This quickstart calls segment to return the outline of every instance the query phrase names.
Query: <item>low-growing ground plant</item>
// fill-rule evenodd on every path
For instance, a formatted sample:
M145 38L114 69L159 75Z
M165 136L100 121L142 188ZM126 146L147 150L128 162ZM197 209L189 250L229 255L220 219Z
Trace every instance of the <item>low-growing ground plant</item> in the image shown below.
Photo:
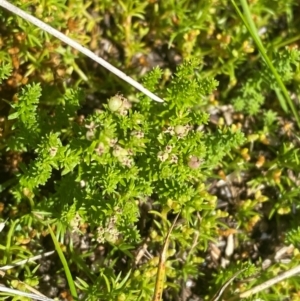
M298 128L299 66L297 1L239 1L200 1L100 1L80 2L74 1L29 2L16 1L16 5L38 17L102 56L134 77L139 78L150 91L157 91L164 103L156 103L96 66L88 59L49 35L0 8L1 28L0 52L1 106L1 154L2 164L0 212L3 218L0 247L1 266L9 270L4 274L3 283L8 287L31 293L38 291L50 298L89 300L232 300L251 296L251 289L287 270L297 273L299 257L298 245L299 145ZM266 300L299 300L297 277L282 281L251 298ZM43 258L38 265L23 260L55 249L58 254ZM11 292L5 292L1 298L6 299ZM6 267L21 260L18 266ZM26 300L24 295L13 300Z
M216 198L209 194L203 183L211 176L214 168L229 151L238 147L244 140L242 133L234 127L219 126L212 131L204 129L209 117L205 109L209 94L215 89L217 82L212 79L202 79L194 75L198 66L196 61L190 61L180 66L168 90L164 104L157 104L140 94L138 101L132 102L120 94L111 97L108 102L87 116L75 116L85 96L78 90L69 89L61 96L60 105L45 107L38 106L40 97L47 103L47 98L39 84L27 85L18 95L8 119L14 120L13 127L14 135L7 139L8 151L19 153L26 152L29 156L27 164L21 164L16 183L9 187L15 206L24 208L22 213L15 213L20 228L47 232L46 224L52 226L59 241L66 244L66 235L70 236L69 243L74 244L75 237L81 240L85 232L90 233L89 251L94 250L98 245L109 244L115 247L105 256L105 262L99 265L100 270L105 269L116 251L123 253L122 259L127 261L127 269L132 268L135 258L131 253L141 241L141 228L136 226L139 218L145 223L152 222L147 215L143 217L139 213L142 207L147 206L151 213L166 220L167 213L182 212L182 234L177 234L179 249L184 249L193 243L194 231L200 232L196 249L204 250L215 234L221 212L215 211ZM144 286L153 285L153 277L142 278L142 273L149 273L149 262L143 267L137 270L126 284L136 290L143 300L149 299L151 292L144 291ZM106 288L92 293L87 289L89 299L97 298L115 300L121 289ZM146 77L145 86L154 87L161 75L161 71L157 68ZM149 246L164 239L161 233L154 234L157 227L153 224L153 230L149 234ZM184 262L173 271L173 276L180 279L186 268ZM119 264L117 259L110 268L112 280L117 276L113 268ZM103 271L96 282L97 286L108 277ZM200 229L199 213L204 216ZM131 297L125 297L133 300L137 297L136 293ZM187 262L190 270L193 266L192 262ZM27 235L21 231L16 236Z

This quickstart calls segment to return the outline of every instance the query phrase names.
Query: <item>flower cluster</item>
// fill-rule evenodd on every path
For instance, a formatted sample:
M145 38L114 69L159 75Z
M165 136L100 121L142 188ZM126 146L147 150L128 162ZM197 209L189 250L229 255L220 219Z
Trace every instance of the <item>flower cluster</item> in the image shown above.
M97 230L97 236L96 238L97 242L101 244L105 242L106 241L113 243L114 243L118 240L120 233L116 226L117 218L114 214L114 216L110 217L105 227L98 227Z

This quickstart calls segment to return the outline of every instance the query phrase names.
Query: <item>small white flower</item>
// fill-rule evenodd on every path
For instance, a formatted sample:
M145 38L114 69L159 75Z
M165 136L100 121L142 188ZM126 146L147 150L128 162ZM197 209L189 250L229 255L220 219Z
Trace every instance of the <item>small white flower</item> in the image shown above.
M128 155L131 156L135 155L134 154L134 151L131 149L126 150L128 151Z
M123 109L123 110L120 111L120 115L125 116L128 114L128 110Z
M191 156L190 157L188 162L188 166L192 169L196 169L199 168L201 164L203 161L204 160L200 159L197 157L193 155Z
M99 126L97 125L92 121L88 126L86 123L85 128L89 129L88 130L86 134L87 141L88 140L92 140L94 138L95 134L95 129Z
M139 139L145 138L144 137L144 133L141 131L132 131L131 134L132 135L138 138Z
M123 166L130 167L128 168L132 167L133 163L133 159L128 157L123 157L121 160L121 163Z
M85 128L86 128L90 130L95 130L98 126L94 124L96 123L92 121L88 126L86 123Z
M132 103L130 102L125 98L123 100L123 104L122 108L127 109L125 110L129 110L132 106Z
M56 147L51 147L49 153L50 151L50 156L53 157L56 155L58 148Z
M120 146L121 145L115 145L112 153L114 157L124 157L128 155L128 151Z
M166 152L169 153L172 151L173 147L172 145L167 145L165 149Z
M180 139L184 137L187 136L190 130L194 128L193 127L189 125L177 125L174 130L179 140Z
M87 131L86 135L86 139L88 140L92 140L94 138L95 134L96 133L92 130L88 130L90 131Z
M168 127L166 127L168 128L164 130L163 133L169 133L170 135L174 135L175 134L174 127L170 126Z
M100 156L104 153L105 149L105 147L103 143L102 142L98 144L97 148L95 148L95 152Z
M164 162L168 159L169 155L170 154L160 151L157 155L158 159L162 162Z
M174 154L172 154L171 157L170 162L176 164L178 163L178 157Z
M77 232L79 230L79 226L80 226L82 219L81 217L77 212L72 220L71 219L70 225L72 229L72 232Z
M118 141L118 138L113 138L109 140L109 143L110 147L114 147Z

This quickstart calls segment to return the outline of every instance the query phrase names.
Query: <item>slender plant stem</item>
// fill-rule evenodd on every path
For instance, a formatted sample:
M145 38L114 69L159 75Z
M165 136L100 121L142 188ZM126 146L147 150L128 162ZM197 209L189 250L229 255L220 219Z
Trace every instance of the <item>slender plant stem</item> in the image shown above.
M300 273L300 265L298 265L298 266L283 273L263 283L254 287L249 290L242 293L229 299L228 301L240 300L242 298L248 298L253 295L270 287L277 283L289 278L295 275Z
M0 286L0 292L3 292L14 295L21 296L36 300L45 301L54 301L56 300L52 299L45 297L30 293L24 292L19 290L8 288L4 286Z
M19 261L10 265L5 265L7 266L0 267L0 270L4 271L7 270L23 265L29 262L31 262L44 258L53 254L54 252L55 251L50 251L43 254L40 254L30 258Z
M9 261L11 260L11 254L10 250L11 244L13 238L13 234L16 226L19 221L18 219L14 221L13 221L11 226L10 227L9 231L7 235L6 243L6 247L2 261L5 264Z
M152 301L161 301L162 299L162 295L164 287L165 273L167 256L167 252L168 250L171 233L172 232L175 225L180 214L180 211L176 216L166 236L164 243L164 245L159 258L159 263L156 277L156 281L155 288L153 296Z
M163 102L163 100L156 95L151 92L140 84L112 65L105 60L101 58L96 55L91 51L65 35L47 24L27 13L10 3L5 0L0 0L0 6L1 6L31 23L43 30L54 36L65 43L79 51L93 60L111 72L143 93L149 97L153 100L159 102Z
M297 35L289 38L289 39L283 41L277 42L279 43L274 43L274 47L277 49L283 47L284 47L291 44L296 42L296 41L300 40L300 34Z
M258 35L253 21L250 21L251 17L248 6L247 2L244 0L240 0L243 7L245 10L246 19L240 10L235 2L235 0L231 0L231 1L239 16L243 22L249 32L251 36L258 48L261 54L267 65L271 71L287 102L292 111L299 128L300 126L300 119L297 111L281 78L273 64L267 54L266 50L263 45ZM285 111L286 106L279 98L280 103Z
M247 269L243 269L237 272L227 281L225 283L218 291L213 297L210 301L217 301L219 300L226 289L233 281L237 276L240 276L238 275L242 273Z
M57 252L62 263L66 276L69 286L72 296L75 300L78 300L78 297L74 281L70 270L66 259L61 248L59 243L50 225L48 225L48 228Z
M244 15L245 18L247 22L249 27L251 28L251 32L256 38L260 45L260 47L264 48L260 38L258 34L257 29L253 20L251 14L250 10L248 6L247 1L243 0L240 0L241 5L243 9Z

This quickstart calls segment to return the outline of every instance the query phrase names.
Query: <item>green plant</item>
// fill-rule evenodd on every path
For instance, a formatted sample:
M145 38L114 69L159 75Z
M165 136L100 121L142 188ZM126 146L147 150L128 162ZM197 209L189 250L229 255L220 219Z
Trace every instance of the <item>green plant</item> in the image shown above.
M0 188L2 195L0 212L5 220L9 216L0 247L3 265L29 258L42 250L51 248L46 241L50 233L61 258L51 260L56 266L51 278L51 287L63 289L53 292L46 289L43 278L48 272L28 262L24 267L17 266L5 279L6 284L26 291L30 288L21 284L22 280L51 297L68 297L70 288L72 296L87 300L152 300L161 294L153 295L158 268L166 273L164 300L176 300L179 293L188 291L200 298L216 297L231 300L238 287L240 296L252 287L288 269L293 270L298 263L297 242L299 152L297 146L299 136L293 116L287 115L287 92L296 105L299 77L299 52L291 43L299 38L296 1L251 1L248 8L241 0L247 18L240 18L229 0L200 2L110 1L86 1L14 3L27 11L36 8L33 13L103 56L135 78L150 70L156 58L163 69L155 68L143 78L145 87L162 95L164 103L154 103L115 78L94 67L93 63L41 31L0 9L0 18L6 26L0 41L1 78L1 152L4 172ZM256 296L268 300L291 294L296 301L298 285L295 279L289 279ZM287 243L295 245L288 265L275 260L267 271L263 271L260 267L278 248ZM286 90L266 68L260 55L265 54L281 78ZM180 211L180 216L168 240L170 249L162 248L175 214ZM247 270L236 279L236 271L246 266ZM244 279L255 273L255 281ZM252 18L259 29L259 35L251 22ZM162 265L158 259L166 255ZM186 283L191 283L195 286L189 289ZM65 276L71 285L64 284ZM233 281L245 280L237 285Z
M52 116L46 116L46 111L38 104L42 91L39 85L27 85L18 96L18 101L9 119L16 119L14 126L15 135L8 141L9 150L30 152L34 156L28 164L22 166L22 172L18 174L18 184L10 189L18 206L29 206L27 216L32 218L31 227L46 222L38 219L36 212L46 217L56 230L57 236L63 243L67 232L78 231L82 224L87 223L91 228L95 241L116 244L120 250L128 243L131 249L141 238L135 224L138 219L139 206L150 198L156 210L182 209L182 214L187 223L187 231L198 217L192 213L198 211L207 216L201 227L207 229L205 237L200 234L199 248L204 248L212 238L217 225L218 215L213 215L215 198L210 196L202 184L225 154L243 142L243 136L239 131L225 127L204 133L197 128L206 123L208 116L202 109L207 105L207 95L215 89L216 81L207 79L202 80L193 74L198 62L190 61L179 67L165 97L166 103L158 106L141 95L139 103L131 103L124 96L116 95L110 99L104 110L97 110L80 123L76 122L76 110L80 105L82 94L78 91L68 90L60 101L64 106L59 105L52 107ZM152 87L161 75L161 71L156 69L144 79L146 86ZM109 298L103 290L88 298ZM52 193L43 194L44 185L51 185L54 189ZM132 285L136 286L138 282L136 279ZM116 100L120 105L115 107Z

